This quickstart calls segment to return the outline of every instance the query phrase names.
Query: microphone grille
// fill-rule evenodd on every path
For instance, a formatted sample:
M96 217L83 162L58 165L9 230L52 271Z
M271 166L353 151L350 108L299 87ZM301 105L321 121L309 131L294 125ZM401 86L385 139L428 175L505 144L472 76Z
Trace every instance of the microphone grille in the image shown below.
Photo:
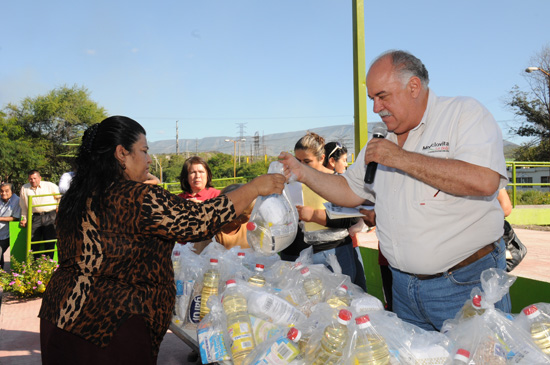
M380 126L377 126L373 128L372 136L376 138L385 138L387 134L387 127L384 125Z

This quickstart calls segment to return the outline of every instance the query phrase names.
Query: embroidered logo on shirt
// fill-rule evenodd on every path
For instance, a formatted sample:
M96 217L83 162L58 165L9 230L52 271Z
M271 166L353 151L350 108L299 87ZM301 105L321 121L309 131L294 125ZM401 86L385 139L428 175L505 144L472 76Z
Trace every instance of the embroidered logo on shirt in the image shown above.
M441 142L434 142L430 145L427 146L423 146L422 150L427 153L440 152L449 152L449 142L443 141Z

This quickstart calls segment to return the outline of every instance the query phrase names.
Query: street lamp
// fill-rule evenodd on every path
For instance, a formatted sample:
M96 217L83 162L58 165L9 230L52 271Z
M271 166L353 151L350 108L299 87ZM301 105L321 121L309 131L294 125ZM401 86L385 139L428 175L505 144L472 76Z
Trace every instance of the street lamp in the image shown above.
M162 165L157 158L156 155L152 155L155 160L156 164L156 166L157 164L159 168L160 166L160 176L159 176L161 184L163 182L162 171Z
M535 71L539 71L545 74L547 78L548 87L549 97L550 99L550 72L547 71L539 67L529 67L525 69L525 72L530 73Z
M233 161L234 159L234 178L236 178L236 143L238 142L245 141L245 138L237 140L225 139L225 142L233 142L234 144Z
M525 72L530 73L536 71L540 71L544 73L547 77L550 77L550 73L547 71L539 67L530 67L526 68Z

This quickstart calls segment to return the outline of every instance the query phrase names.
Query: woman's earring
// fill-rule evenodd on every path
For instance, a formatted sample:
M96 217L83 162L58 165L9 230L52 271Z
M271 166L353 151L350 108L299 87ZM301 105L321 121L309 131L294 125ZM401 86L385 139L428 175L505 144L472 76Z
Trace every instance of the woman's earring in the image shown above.
M126 170L126 166L123 162L121 165L121 166L123 170Z

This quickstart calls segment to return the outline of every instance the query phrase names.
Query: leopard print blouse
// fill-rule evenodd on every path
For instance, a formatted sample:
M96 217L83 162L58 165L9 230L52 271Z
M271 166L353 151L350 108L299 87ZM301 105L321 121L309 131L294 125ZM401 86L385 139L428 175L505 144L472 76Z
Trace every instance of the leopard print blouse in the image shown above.
M48 285L43 300L39 317L52 323L99 346L107 346L114 333L126 319L133 315L143 316L149 328L152 341L153 355L157 355L162 340L169 326L175 301L175 288L171 258L174 242L197 241L212 237L223 225L236 217L233 205L227 197L222 195L201 204L180 198L157 186L125 181L110 189L102 201L102 207L88 198L86 213L79 230L70 230L62 225L57 225L59 266Z

